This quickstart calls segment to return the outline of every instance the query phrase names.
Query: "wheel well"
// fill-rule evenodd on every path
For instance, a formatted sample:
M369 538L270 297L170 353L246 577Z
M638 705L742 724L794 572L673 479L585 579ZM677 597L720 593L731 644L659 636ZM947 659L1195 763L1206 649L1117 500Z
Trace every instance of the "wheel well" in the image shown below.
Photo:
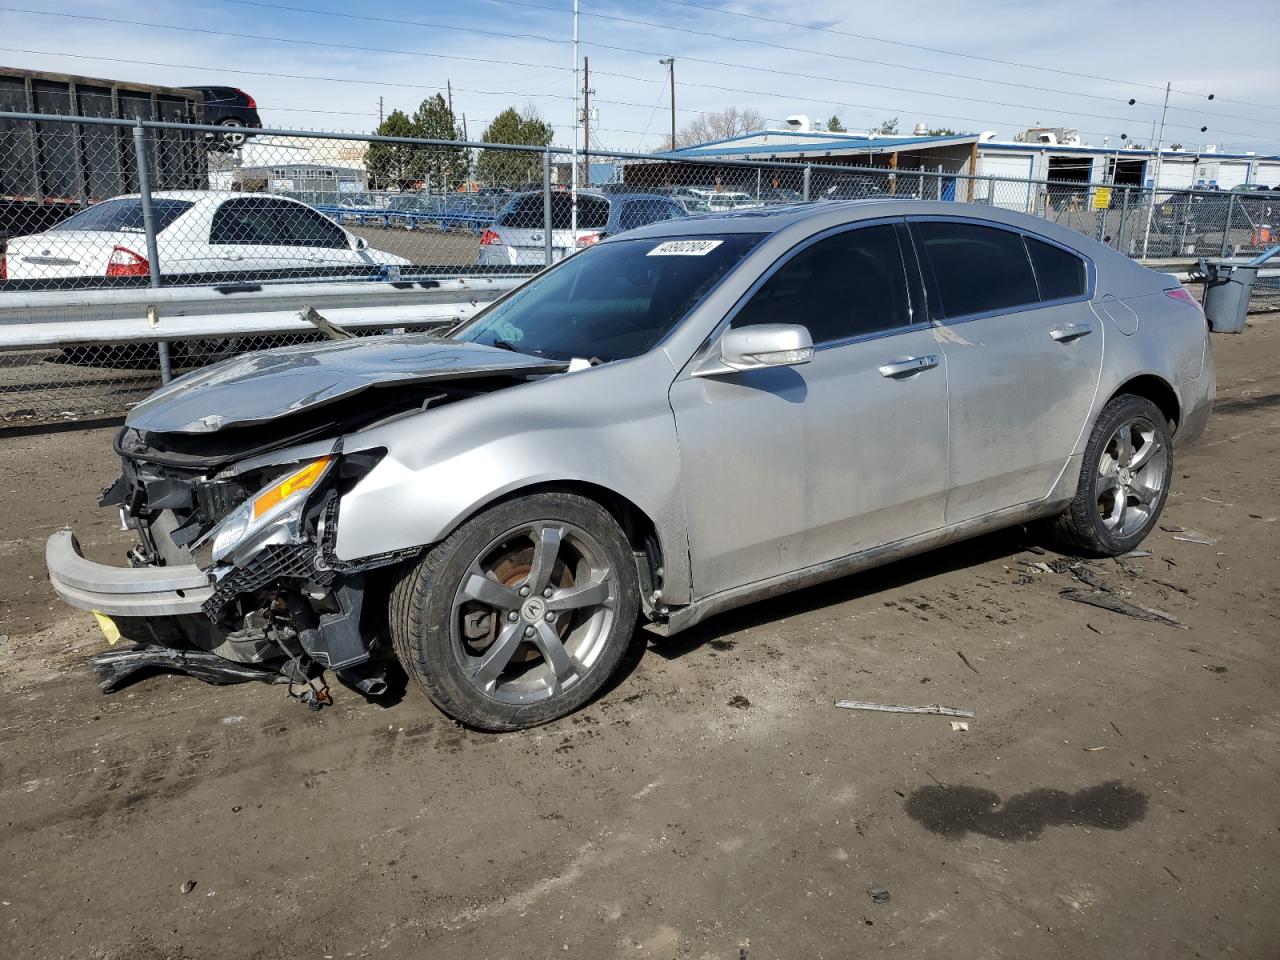
M1175 432L1180 418L1180 404L1177 394L1167 381L1155 375L1144 375L1133 378L1122 385L1112 394L1112 399L1122 394L1133 394L1149 400L1157 406L1169 422L1171 430Z
M648 573L647 581L642 568L641 579L642 602L647 610L654 599L653 592L663 590L664 562L661 542L658 536L656 526L647 514L635 503L607 488L590 482L565 480L540 484L511 491L503 499L518 497L545 491L572 492L596 501L612 514L622 528L634 552L644 556Z

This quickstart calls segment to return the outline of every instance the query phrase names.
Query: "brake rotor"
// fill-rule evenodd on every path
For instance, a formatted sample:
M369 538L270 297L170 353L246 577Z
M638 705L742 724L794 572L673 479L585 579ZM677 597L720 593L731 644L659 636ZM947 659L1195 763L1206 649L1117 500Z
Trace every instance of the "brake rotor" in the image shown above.
M492 608L473 602L462 607L462 634L473 655L479 655L495 641L501 619ZM487 571L500 583L514 589L523 584L531 572L534 547L528 546L507 552ZM574 586L575 580L573 572L561 559L557 558L550 580L551 585L563 588ZM530 663L541 658L541 654L535 644L526 640L519 646L510 663ZM555 627L562 641L568 633L571 616L561 616Z

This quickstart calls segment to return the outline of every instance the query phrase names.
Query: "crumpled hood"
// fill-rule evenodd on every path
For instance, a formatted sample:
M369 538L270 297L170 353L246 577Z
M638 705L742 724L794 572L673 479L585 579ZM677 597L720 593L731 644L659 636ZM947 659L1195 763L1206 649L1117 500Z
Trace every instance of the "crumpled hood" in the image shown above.
M339 400L370 388L436 380L557 373L567 370L569 364L472 343L448 340L425 334L405 334L368 337L284 347L235 357L178 378L137 406L126 418L126 426L149 433L207 434L229 427L261 423Z

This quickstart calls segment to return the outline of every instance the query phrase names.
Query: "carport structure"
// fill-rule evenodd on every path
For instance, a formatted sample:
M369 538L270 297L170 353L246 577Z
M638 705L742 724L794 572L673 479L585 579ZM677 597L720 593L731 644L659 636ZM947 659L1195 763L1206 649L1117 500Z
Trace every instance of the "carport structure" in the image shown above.
M628 164L624 170L624 183L640 189L692 185L710 190L741 191L759 199L773 191L804 191L804 168L810 168L809 199L816 199L827 193L840 198L885 193L949 200L968 200L969 185L958 185L955 177L973 173L977 164L978 135L895 136L780 130L764 130L655 155L663 164ZM823 168L874 168L885 173L857 176ZM922 178L905 178L908 172L934 175ZM776 170L758 167L760 163L777 163ZM754 165L739 165L748 160Z

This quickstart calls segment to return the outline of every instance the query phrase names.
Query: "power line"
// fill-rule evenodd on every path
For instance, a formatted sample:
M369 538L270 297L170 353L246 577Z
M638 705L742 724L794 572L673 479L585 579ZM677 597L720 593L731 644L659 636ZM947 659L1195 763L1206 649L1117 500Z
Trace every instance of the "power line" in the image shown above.
M853 80L691 56L682 56L683 60L713 66L747 70L822 82L884 89L902 93L1011 107L1045 113L1046 108L1030 104L990 100L982 98L907 88L895 85ZM504 34L477 28L439 25L425 21L383 17L369 14L351 14L320 9L272 3L261 0L223 0L228 3L317 15L430 28L441 28L490 36L500 36L512 39L530 39L562 45L569 41L538 34ZM645 50L584 40L586 45L601 49L647 56L663 56L663 51ZM1135 118L1110 115L1089 114L1071 110L1073 116L1133 123ZM1214 132L1270 143L1268 138L1236 131L1219 130ZM1171 123L1167 126L1198 131L1199 125ZM649 78L626 77L643 82L655 82ZM284 42L305 43L309 41L288 40ZM180 27L165 27L169 29L189 29ZM1125 81L1108 80L1119 84ZM1061 108L1054 108L1054 112L1061 112Z
M0 11L73 19L155 29L159 29L279 43L352 50L358 52L377 53L463 61L505 66L568 71L570 67L466 56L428 53L417 51L372 47L332 42L265 35L239 33L192 26L163 24L149 21L139 21L57 11L37 10L22 8L0 7Z
M995 64L1135 87L1141 87L1163 92L1163 85L1087 73L963 52L827 27L819 27L794 21L737 11L684 0L656 0L659 2L715 14L759 21L771 24L848 37L932 53ZM1215 97L1215 99L1258 108L1280 110L1279 106ZM1206 94L1179 90L1175 88L1172 92L1203 99L1208 98Z
M902 63L794 46L766 40L744 37L630 17L584 11L581 16L613 22L629 24L699 36L735 43L749 44L772 49L933 75L954 79L958 79L1112 103L1119 102L1116 96L1089 93L967 74ZM558 7L521 0L479 0L484 3L558 12L563 12ZM1255 118L1185 107L1174 107L1181 110L1255 122ZM1156 102L1134 101L1140 105L1156 107L1161 105ZM1265 122L1280 123L1279 119Z

